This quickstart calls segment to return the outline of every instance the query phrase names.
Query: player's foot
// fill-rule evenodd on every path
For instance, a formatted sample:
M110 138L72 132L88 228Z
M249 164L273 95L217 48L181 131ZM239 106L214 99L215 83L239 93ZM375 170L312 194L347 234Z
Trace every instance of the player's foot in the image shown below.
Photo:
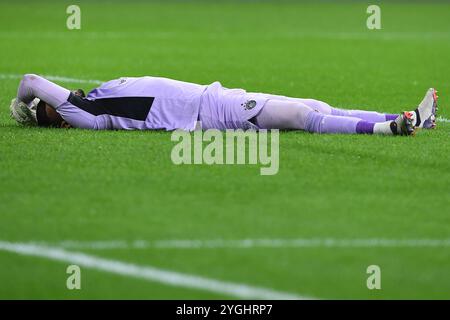
M398 116L395 120L391 121L390 126L391 131L395 135L414 135L416 131L416 126L414 125L415 121L413 112L404 112Z
M433 128L435 125L435 119L437 103L437 97L435 88L429 88L425 96L419 105L415 110L411 112L413 114L412 119L413 125L418 128Z
M424 121L423 126L424 129L434 129L436 126L436 117L438 109L437 99L438 100L437 92L435 89L434 92L433 97L434 101L432 109L432 113L430 117Z

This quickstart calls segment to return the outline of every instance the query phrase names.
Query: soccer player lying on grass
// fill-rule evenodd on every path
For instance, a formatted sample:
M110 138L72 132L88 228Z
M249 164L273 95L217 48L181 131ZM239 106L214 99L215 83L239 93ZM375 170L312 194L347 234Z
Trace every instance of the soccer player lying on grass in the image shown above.
M241 89L226 89L218 81L206 86L157 77L121 78L107 82L89 92L86 98L81 88L73 92L37 75L27 74L23 78L18 89L17 98L12 101L10 109L12 117L22 124L52 127L70 127L100 130L110 129L165 130L183 129L188 131L195 130L197 121L201 123L203 129L278 129L299 130L320 133L411 135L419 128L434 128L437 105L436 91L432 88L428 90L424 98L415 110L399 114L387 114L370 111L338 109L318 100L293 98L283 96L259 93L251 93Z

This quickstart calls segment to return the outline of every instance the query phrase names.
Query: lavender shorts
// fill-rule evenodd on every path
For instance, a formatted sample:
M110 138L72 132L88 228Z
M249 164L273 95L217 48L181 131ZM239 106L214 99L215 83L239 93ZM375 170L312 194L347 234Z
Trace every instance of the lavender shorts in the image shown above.
M218 82L214 82L206 89L201 98L199 113L199 119L203 129L217 129L221 130L230 129L260 129L256 125L249 120L256 116L261 110L269 99L266 95L258 93L249 93L242 89L229 89L225 88Z

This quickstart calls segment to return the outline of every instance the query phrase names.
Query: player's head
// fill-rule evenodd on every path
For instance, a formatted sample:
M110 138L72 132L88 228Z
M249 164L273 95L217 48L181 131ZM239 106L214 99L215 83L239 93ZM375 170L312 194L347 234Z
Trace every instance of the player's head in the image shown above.
M62 117L56 112L54 108L47 104L45 101L41 100L38 104L36 110L36 115L38 126L45 127L62 127L64 121Z
M38 126L46 127L69 128L71 127L69 123L67 123L55 109L44 101L41 100L37 105L36 110L36 115ZM85 97L85 93L82 89L78 89L74 91L73 90L73 94L83 97Z

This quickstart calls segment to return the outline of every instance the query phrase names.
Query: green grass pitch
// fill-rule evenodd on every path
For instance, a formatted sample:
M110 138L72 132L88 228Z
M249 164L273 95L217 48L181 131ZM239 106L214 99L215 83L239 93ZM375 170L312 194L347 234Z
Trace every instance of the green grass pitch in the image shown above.
M319 135L297 132L280 133L280 170L276 176L260 176L258 165L174 166L169 158L173 145L167 132L99 132L18 127L9 117L8 107L17 90L19 74L34 73L81 79L107 80L123 76L156 75L205 84L218 80L226 87L241 87L247 90L321 99L337 107L369 109L396 113L416 105L430 85L440 90L440 116L449 119L450 91L450 4L442 2L380 2L382 30L367 30L366 25L368 2L320 3L235 1L173 2L80 2L82 17L81 30L66 30L67 2L1 1L0 12L0 242L43 242L58 245L63 241L207 240L270 239L450 239L450 123L440 121L436 130L419 132L415 138L367 136ZM450 298L450 246L423 247L283 247L215 248L74 249L94 256L188 274L318 298L398 299L403 298ZM66 263L0 250L0 298L133 298L144 299L177 298L229 298L233 296L128 277L82 267L82 290L66 290ZM382 290L366 289L366 267L373 264L381 266ZM62 85L90 90L94 84L59 81Z

